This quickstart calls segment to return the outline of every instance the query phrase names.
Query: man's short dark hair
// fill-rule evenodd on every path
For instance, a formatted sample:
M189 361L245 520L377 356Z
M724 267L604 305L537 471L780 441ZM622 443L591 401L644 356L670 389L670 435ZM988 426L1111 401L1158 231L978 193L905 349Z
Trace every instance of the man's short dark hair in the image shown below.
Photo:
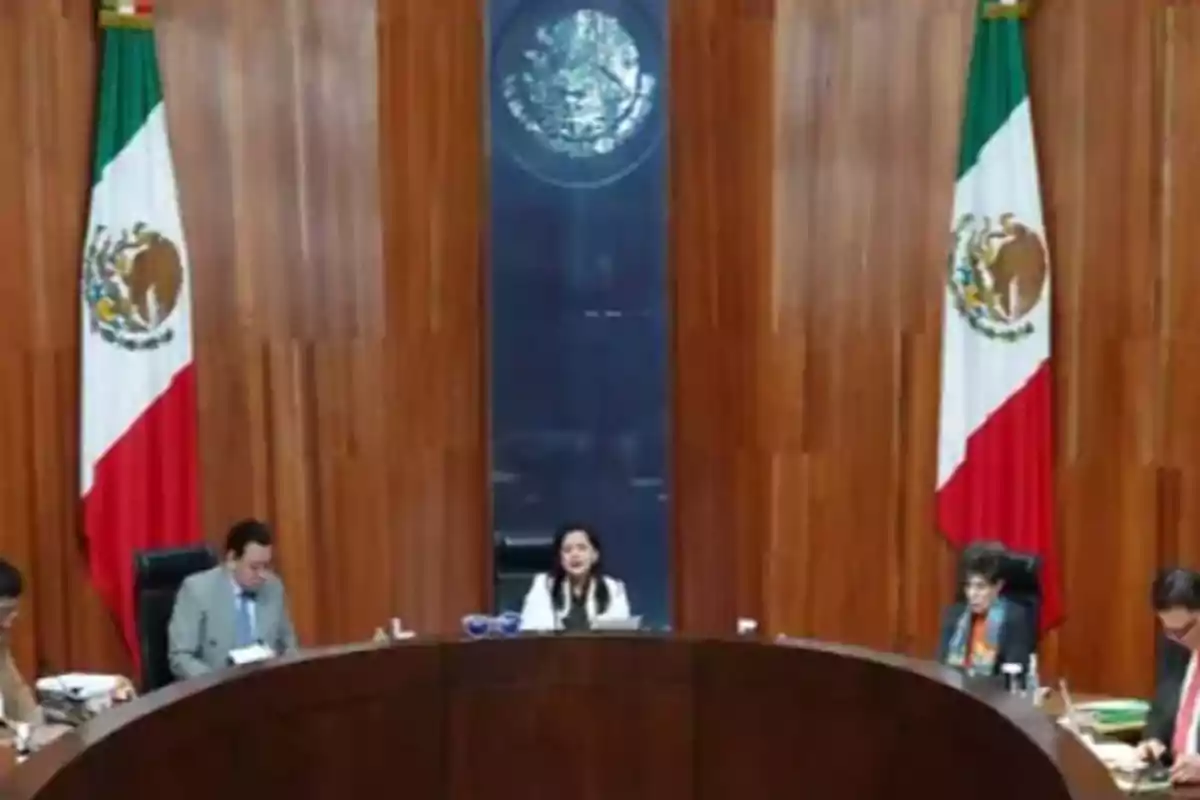
M995 584L1003 579L1006 562L1006 555L1005 551L989 547L979 547L964 553L963 562L963 575L964 579L976 576L983 578L988 584Z
M1200 573L1193 570L1181 568L1171 568L1159 572L1152 585L1152 601L1154 609L1159 612L1179 608L1195 611L1200 609Z
M227 554L231 554L236 558L242 558L248 545L255 544L265 547L271 546L273 539L270 527L265 523L256 519L245 519L234 524L230 529L226 537L225 550Z
M9 599L15 599L20 597L23 591L23 579L19 570L8 561L0 558L0 598Z

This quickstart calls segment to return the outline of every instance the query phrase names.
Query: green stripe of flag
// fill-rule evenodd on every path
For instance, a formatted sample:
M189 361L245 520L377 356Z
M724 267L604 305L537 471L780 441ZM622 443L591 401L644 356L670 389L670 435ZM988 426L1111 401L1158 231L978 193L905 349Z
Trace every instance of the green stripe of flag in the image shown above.
M105 30L99 94L99 107L97 115L93 183L99 182L102 173L141 128L151 113L162 101L162 91L153 30L110 28Z
M1028 94L1028 87L1022 19L1016 18L984 18L985 9L995 0L979 0L966 94L957 177L961 178L976 164L981 150Z

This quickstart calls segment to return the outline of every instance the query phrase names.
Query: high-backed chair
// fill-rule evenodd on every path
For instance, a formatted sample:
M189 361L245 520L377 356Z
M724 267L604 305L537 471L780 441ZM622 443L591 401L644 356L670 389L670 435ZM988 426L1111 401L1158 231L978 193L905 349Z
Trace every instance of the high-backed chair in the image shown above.
M1005 559L1003 596L1010 601L1023 606L1028 613L1033 632L1035 646L1038 640L1038 631L1042 600L1040 580L1041 559L1036 556L1024 553L1008 552Z
M137 552L134 557L135 585L135 609L138 632L141 665L140 690L145 693L172 683L174 679L170 669L167 630L179 586L189 575L211 568L217 564L217 559L212 550L205 546L146 550Z
M995 542L979 542L967 546L961 555L955 596L956 602L963 602L965 598L963 587L965 564L971 555L982 550L998 552L1003 556L1002 577L1005 583L1001 593L1004 598L1023 607L1029 617L1032 640L1030 649L1035 653L1041 636L1039 623L1042 600L1040 580L1041 559L1037 556L1010 550Z
M512 535L502 534L496 538L494 553L494 583L496 612L519 611L532 579L537 573L549 571L554 558L552 537L544 535Z

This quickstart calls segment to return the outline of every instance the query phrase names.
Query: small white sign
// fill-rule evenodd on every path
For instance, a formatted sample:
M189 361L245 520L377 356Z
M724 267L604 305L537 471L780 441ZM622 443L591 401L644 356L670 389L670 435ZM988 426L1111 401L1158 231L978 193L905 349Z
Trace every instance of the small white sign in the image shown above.
M276 654L271 648L261 644L257 644L241 648L230 651L229 658L232 664L237 665L241 665L255 663L273 658Z

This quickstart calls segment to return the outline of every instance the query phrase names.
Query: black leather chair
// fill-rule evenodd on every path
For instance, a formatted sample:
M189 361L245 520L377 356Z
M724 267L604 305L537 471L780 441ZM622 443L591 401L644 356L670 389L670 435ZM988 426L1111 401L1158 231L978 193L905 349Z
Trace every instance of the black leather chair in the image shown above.
M1040 614L1042 603L1042 594L1040 582L1041 559L1034 555L1009 551L1006 555L1004 571L1004 587L1001 594L1008 600L1024 607L1030 620L1033 639L1033 649L1035 653L1040 637Z
M174 679L170 669L167 630L178 588L185 578L194 573L209 569L217 564L217 559L211 548L197 547L145 550L137 552L134 557L135 587L135 608L141 665L140 692L145 693L172 683Z
M1169 638L1164 634L1160 626L1156 624L1155 645L1155 654L1156 666L1155 670L1156 690L1159 685L1176 680L1178 676L1185 674L1191 657L1191 652L1188 648Z
M502 534L496 537L494 548L494 577L495 607L497 612L510 611L520 611L526 593L535 574L549 570L554 560L553 537L545 535L514 535Z
M1026 612L1031 623L1032 648L1035 653L1040 639L1040 629L1039 624L1042 596L1040 581L1041 560L1038 556L1009 550L999 543L991 542L978 542L964 548L959 563L957 586L955 597L957 603L965 601L963 585L965 581L964 566L969 557L980 550L999 552L1003 557L1002 577L1005 582L1001 595L1011 602L1021 605Z

